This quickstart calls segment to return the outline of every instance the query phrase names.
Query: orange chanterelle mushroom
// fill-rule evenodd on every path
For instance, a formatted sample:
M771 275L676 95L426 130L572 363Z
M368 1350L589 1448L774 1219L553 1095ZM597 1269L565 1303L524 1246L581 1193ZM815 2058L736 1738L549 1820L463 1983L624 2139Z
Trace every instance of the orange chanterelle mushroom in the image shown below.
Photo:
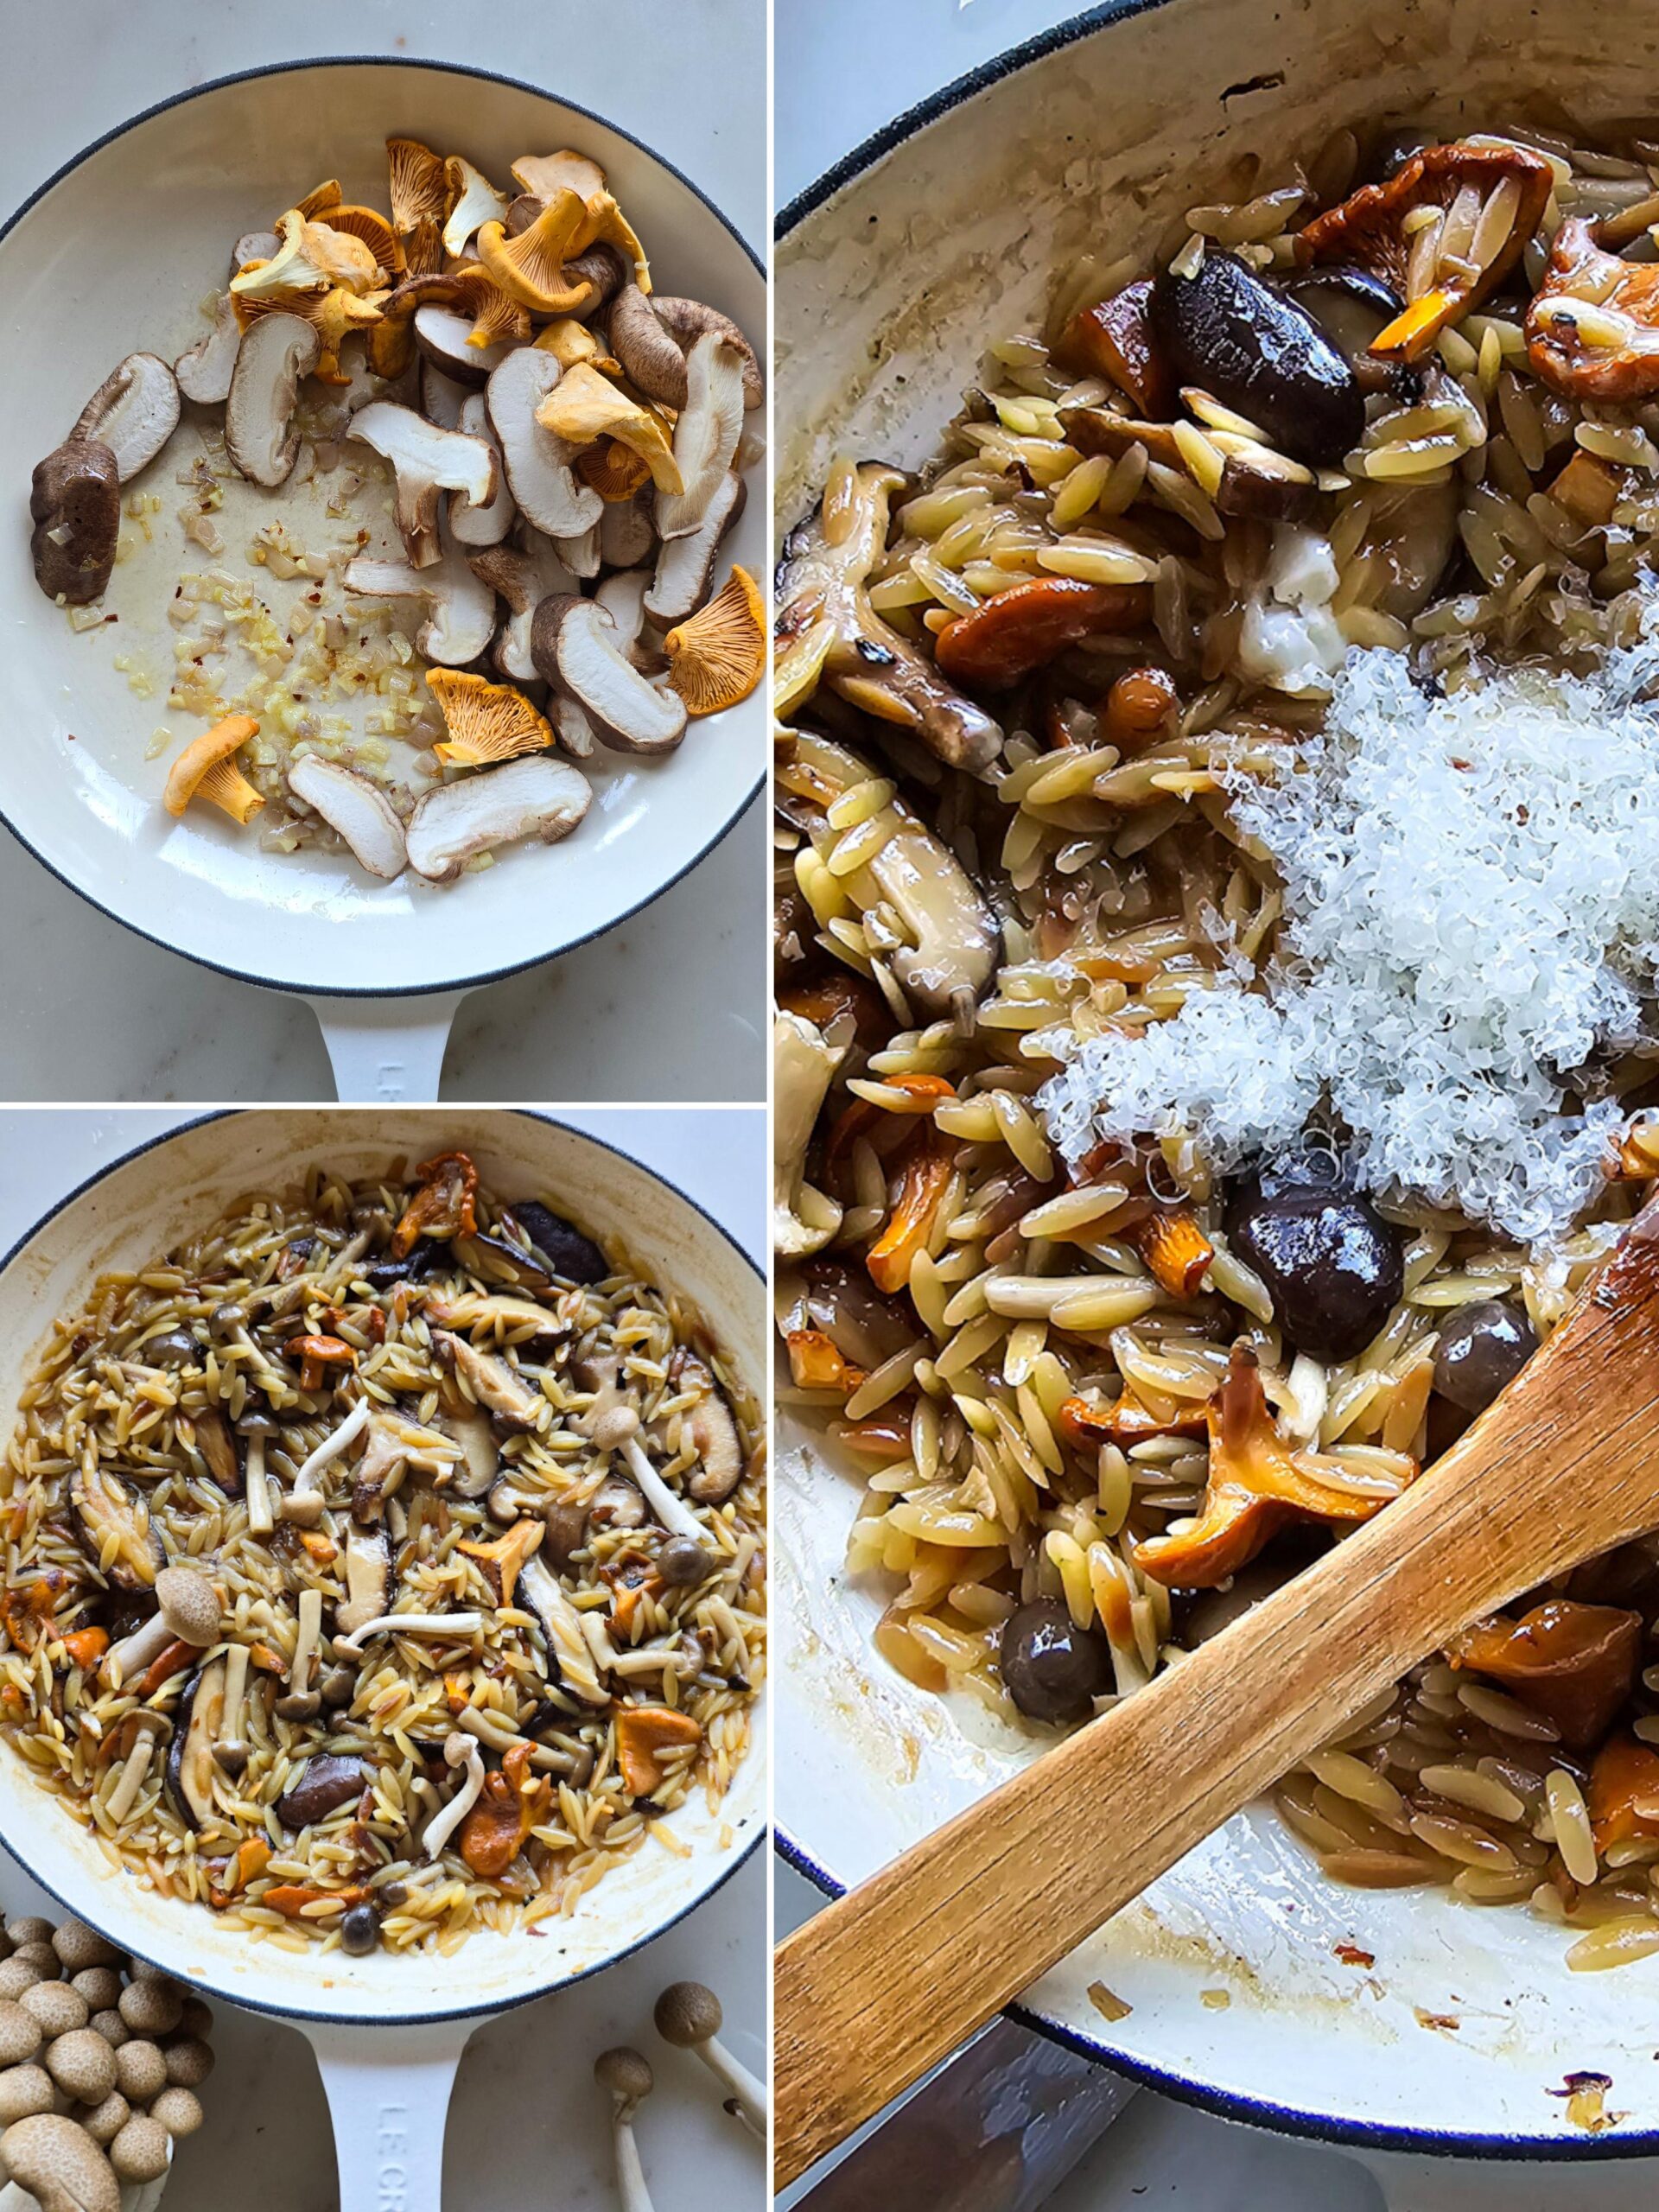
M721 591L686 621L668 631L663 647L669 660L668 683L685 700L689 715L702 717L719 712L748 696L758 685L766 664L766 647L764 601L753 576L737 566Z
M444 1154L416 1166L421 1185L398 1223L392 1239L391 1249L394 1258L405 1258L421 1236L452 1237L457 1235L471 1236L476 1229L474 1202L478 1182L477 1170L468 1156L460 1151Z
M1485 300L1513 266L1545 213L1554 173L1542 156L1514 144L1474 145L1454 143L1427 147L1384 183L1366 186L1309 223L1297 237L1297 258L1303 263L1357 262L1391 285L1404 301L1403 310L1373 339L1369 351L1379 358L1415 361L1430 350L1440 331Z
M1257 1363L1247 1345L1233 1351L1228 1375L1209 1408L1210 1457L1200 1512L1185 1526L1136 1545L1134 1561L1142 1572L1169 1587L1214 1587L1255 1558L1274 1534L1291 1521L1313 1521L1333 1528L1369 1520L1388 1499L1375 1489L1362 1491L1337 1481L1315 1453L1294 1452L1279 1434L1267 1402Z
M1529 360L1537 377L1550 388L1573 399L1616 404L1641 401L1659 390L1659 265L1630 263L1600 247L1594 225L1576 216L1562 222L1541 283L1529 308L1525 326Z
M432 747L438 757L450 766L481 766L499 762L551 747L554 734L547 720L521 691L508 684L492 683L478 675L446 669L429 669L425 681L443 713L448 736Z

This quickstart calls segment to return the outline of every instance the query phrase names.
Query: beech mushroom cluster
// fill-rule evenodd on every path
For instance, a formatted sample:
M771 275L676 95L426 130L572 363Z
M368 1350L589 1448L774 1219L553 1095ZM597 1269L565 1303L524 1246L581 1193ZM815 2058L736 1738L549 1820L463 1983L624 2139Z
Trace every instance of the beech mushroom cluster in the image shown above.
M570 836L589 810L588 779L557 755L591 759L597 747L645 757L673 751L693 719L719 713L753 691L766 662L760 590L741 569L716 594L718 548L741 512L765 388L754 346L712 304L656 292L647 253L594 161L569 149L514 160L510 188L470 159L399 136L388 140L387 211L351 201L331 179L234 245L228 284L212 304L210 329L169 363L143 351L120 362L33 476L31 550L41 588L62 605L80 607L102 596L118 555L123 491L160 454L189 404L219 411L229 462L246 481L276 493L290 480L307 438L308 395L340 390L344 440L391 473L396 544L352 559L340 581L354 601L406 606L446 734L409 770L302 742L278 770L253 715L223 715L172 761L164 804L175 817L206 801L241 828L321 824L374 878L450 881L503 844Z
M161 2196L176 2141L194 2133L204 2117L197 2093L213 2069L212 2012L185 1988L118 1949L82 1923L18 1915L7 1920L0 1942L0 2202L5 2212L150 2212Z

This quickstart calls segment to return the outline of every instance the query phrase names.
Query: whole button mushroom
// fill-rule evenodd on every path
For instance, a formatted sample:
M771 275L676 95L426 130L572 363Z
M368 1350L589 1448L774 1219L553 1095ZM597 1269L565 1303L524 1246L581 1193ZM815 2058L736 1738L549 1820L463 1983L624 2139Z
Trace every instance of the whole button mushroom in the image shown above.
M210 2075L215 2062L213 2052L206 2043L190 2037L179 2037L169 2042L163 2053L168 2085L192 2089L200 2088Z
M1249 1177L1236 1190L1228 1209L1227 1229L1235 1252L1262 1279L1286 1335L1296 1350L1332 1363L1351 1359L1362 1351L1382 1326L1403 1289L1404 1251L1401 1234L1361 1195L1346 1188L1323 1160L1297 1160Z
M194 1567L175 1567L162 1569L155 1579L157 1611L130 1636L110 1648L103 1664L111 1677L118 1666L122 1682L130 1681L173 1641L183 1641L200 1649L218 1641L221 1611L218 1594L208 1575Z
M94 2012L87 2024L116 2050L130 2039L130 2031L117 2010L112 2007Z
M194 2133L202 2125L203 2114L201 2106L193 2092L185 2088L169 2087L155 2098L149 2107L150 2117L162 2124L171 2136L181 2139Z
M1441 1330L1433 1360L1434 1389L1471 1415L1483 1412L1516 1376L1538 1348L1537 1332L1523 1307L1506 1300L1491 1299L1459 1307Z
M89 1966L73 1974L69 1986L84 1998L92 2012L114 2011L118 2005L123 1985L121 1974L115 1966Z
M9 2128L15 2121L33 2114L53 2111L59 2094L51 2078L41 2065L30 2063L14 2066L0 2073L0 2127Z
M39 1943L50 1945L54 1931L51 1923L41 1916L17 1916L6 1923L6 1932L14 1948Z
M122 2182L142 2183L157 2178L167 2171L171 2156L168 2130L152 2115L137 2114L128 2120L109 2145L109 2158L114 2171Z
M0 1963L0 2000L17 2000L24 1992L46 1978L38 1967L14 1955Z
M47 2048L44 2064L54 2082L68 2094L81 2103L99 2104L117 2085L118 2055L94 2031L84 2027L57 2037Z
M92 2108L84 2117L82 2124L96 2142L106 2146L114 2140L131 2116L131 2108L127 2100L118 2090L112 2092L99 2105Z
M372 1905L364 1903L351 1908L344 1916L340 1929L341 1947L350 1956L364 1956L370 1955L378 1948L379 1941L379 1919ZM195 2086L187 2081L184 2086Z
M671 2045L695 2052L727 2092L727 2107L764 2142L767 2129L768 2100L765 2087L717 2041L724 2014L715 1992L695 1980L672 1984L660 1994L652 2014L658 2033Z
M14 2066L32 2058L43 2039L40 2021L18 2001L0 2001L0 2067Z
M612 2099L613 2145L619 2197L623 2212L653 2212L632 2125L639 2106L652 2089L654 2079L650 2064L639 2051L622 2045L601 2053L594 2063L594 2081Z
M1111 1688L1112 1670L1103 1641L1091 1630L1077 1629L1062 1600L1040 1597L1019 1608L1004 1624L998 1650L1003 1682L1018 1710L1034 1719L1055 1724L1079 1719L1087 1713L1093 1699Z
M73 1977L90 1969L118 1970L125 1962L124 1955L83 1922L72 1919L64 1921L50 1936L50 1942L66 1973Z
M18 2001L20 2007L35 2019L45 2037L52 2038L86 2027L92 2009L84 1997L66 1982L41 1981L25 1993Z
M135 2105L147 2104L168 2086L166 2056L156 2044L140 2038L130 2039L114 2051L115 2082L123 2094Z
M657 1557L656 1566L658 1577L671 1587L691 1587L705 1580L715 1569L715 1555L706 1547L683 1535L674 1535L664 1544Z
M76 2121L54 2113L41 2113L16 2120L6 2130L3 2153L11 2182L32 2195L43 2212L120 2212L120 2185L114 2170L103 2151Z
M149 2036L169 2034L178 2028L182 2011L182 1993L167 1979L147 1977L135 1980L123 1993L118 2007L124 2021L137 2035Z

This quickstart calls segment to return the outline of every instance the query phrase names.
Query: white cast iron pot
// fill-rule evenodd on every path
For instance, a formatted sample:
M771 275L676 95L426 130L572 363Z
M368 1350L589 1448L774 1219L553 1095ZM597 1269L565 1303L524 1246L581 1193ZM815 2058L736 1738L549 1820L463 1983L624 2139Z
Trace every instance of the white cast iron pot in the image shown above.
M648 1847L614 1867L570 1916L541 1923L533 1936L476 1934L455 1954L315 1958L249 1943L207 1910L173 1904L112 1869L89 1834L0 1746L0 1838L26 1871L73 1914L205 1993L295 2021L315 2047L334 2122L342 2212L438 2212L445 2111L459 2056L478 2019L583 1978L635 1950L691 1910L741 1864L766 1828L764 1721L722 1806L711 1813L700 1793L668 1819L689 1858ZM448 1115L308 1109L219 1116L190 1124L117 1161L60 1203L0 1265L0 1406L8 1433L22 1381L56 1316L72 1308L101 1268L140 1264L251 1190L289 1185L321 1159L350 1177L371 1173L398 1152L416 1160L457 1141L469 1149L486 1185L504 1192L546 1192L594 1233L619 1236L646 1275L682 1293L696 1306L751 1389L764 1381L766 1306L759 1270L722 1230L674 1188L613 1147L537 1116L490 1111Z
M778 524L785 528L807 509L836 454L916 464L931 450L989 341L1039 323L1054 269L1085 249L1109 257L1145 245L1185 207L1221 196L1225 165L1247 149L1263 156L1262 189L1340 125L1428 115L1446 130L1492 124L1526 95L1545 94L1587 123L1644 111L1659 86L1659 17L1624 0L1588 13L1573 0L1133 0L1094 10L979 72L890 127L785 212L777 268ZM1369 1892L1334 1887L1269 1815L1243 1815L1027 1993L1019 2015L1141 2080L1232 2118L1355 2145L1403 2207L1599 2208L1637 2201L1628 2166L1568 2177L1554 2167L1478 2174L1449 2156L1588 2164L1659 2152L1659 1958L1606 1974L1570 1974L1561 1937L1521 1910L1478 1910L1435 1892ZM773 1522L791 1662L780 1688L776 1816L786 1853L829 1891L859 1881L1016 1770L1043 1741L915 1691L874 1656L869 1638L884 1597L847 1579L843 1546L859 1493L799 1424L785 1422ZM1588 2135L1567 2120L1563 2080L1580 2070L1607 2074L1616 2126ZM1109 2024L1088 1994L1099 1983L1133 2008ZM1374 1955L1370 1968L1342 1963L1337 1944Z
M760 785L766 716L760 695L702 725L664 760L598 751L585 766L595 798L577 834L552 849L533 842L504 850L491 868L438 893L410 875L379 885L345 856L262 854L257 833L200 804L175 823L159 804L166 760L143 757L158 726L172 729L169 758L202 723L166 705L177 634L166 620L180 571L218 565L184 537L175 512L188 494L175 480L195 412L130 492L158 495L162 509L116 570L105 604L121 618L115 632L80 635L37 588L30 567L27 504L33 466L65 437L84 403L124 356L144 349L170 360L207 328L199 306L228 281L231 247L326 177L339 177L347 199L386 207L385 136L415 136L502 179L518 155L572 146L595 157L651 252L658 288L710 302L763 341L767 309L764 273L735 231L686 178L616 126L531 86L455 67L411 60L330 60L256 71L182 93L100 140L41 188L1 231L0 486L10 522L0 534L0 599L9 607L7 742L0 751L0 819L60 880L124 925L225 974L307 996L319 1011L342 1097L434 1097L448 1025L465 991L549 958L613 927L670 887L724 836ZM232 482L219 520L232 574L250 576L246 548L261 523L281 518L302 549L339 543L349 525L325 510L339 474L271 492ZM721 552L759 573L766 537L758 495Z

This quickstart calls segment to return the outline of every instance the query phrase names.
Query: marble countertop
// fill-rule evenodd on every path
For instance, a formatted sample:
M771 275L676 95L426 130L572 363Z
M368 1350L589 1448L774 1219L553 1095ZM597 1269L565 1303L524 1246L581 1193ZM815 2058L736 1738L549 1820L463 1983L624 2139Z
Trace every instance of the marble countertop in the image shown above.
M472 0L355 0L320 15L234 0L194 8L182 0L78 0L72 16L75 68L63 68L66 14L52 8L6 9L9 126L0 146L0 213L7 213L90 142L161 98L232 71L330 52L443 58L531 79L628 124L702 188L759 251L767 234L765 0L608 0L601 10L568 7L522 19ZM758 804L698 868L653 905L599 941L470 996L461 1006L444 1065L445 1099L753 1098L765 1094L764 960L766 825ZM0 830L0 1001L8 1013L0 1054L0 1096L12 1099L208 1100L313 1099L334 1095L328 1062L313 1013L302 1002L225 979L134 938L86 905ZM522 22L546 23L540 54Z
M576 1986L480 2024L461 2063L449 2115L442 2201L449 2212L614 2212L607 2105L590 2078L594 2056L618 2041L633 2043L648 2056L658 2081L636 2127L657 2212L760 2212L768 2197L761 2150L721 2108L716 2086L696 2060L660 2043L649 2016L657 1994L672 1980L694 1977L715 1988L727 2014L722 2039L755 2072L763 2074L767 1999L767 1857L760 1849L698 1910L626 1961ZM165 2197L165 2212L218 2212L232 2199L241 2212L332 2212L337 2202L328 2114L310 2048L296 2029L216 2002L217 2069L204 2091L205 2127L182 2145ZM562 1118L646 1161L728 1227L753 1254L765 1252L764 1118L758 1109L712 1115L647 1109L573 1112ZM168 1111L27 1111L0 1112L0 1250L5 1249L60 1195L111 1160L185 1117ZM0 1909L58 1912L0 1850Z

